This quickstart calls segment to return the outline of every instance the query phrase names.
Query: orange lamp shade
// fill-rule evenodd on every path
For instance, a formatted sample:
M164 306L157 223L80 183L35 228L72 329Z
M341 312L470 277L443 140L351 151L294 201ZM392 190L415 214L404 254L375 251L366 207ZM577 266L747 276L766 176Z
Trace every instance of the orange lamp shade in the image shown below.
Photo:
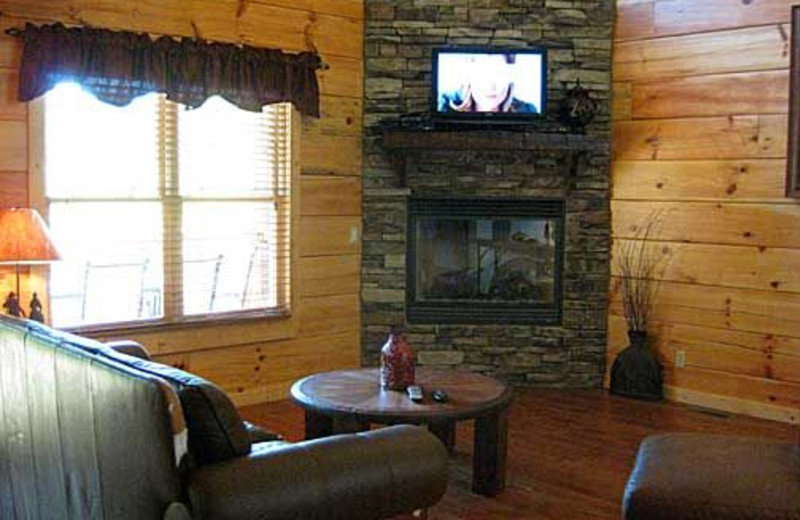
M45 223L36 210L28 208L9 208L0 210L0 264L30 264L60 260L61 256L55 247Z

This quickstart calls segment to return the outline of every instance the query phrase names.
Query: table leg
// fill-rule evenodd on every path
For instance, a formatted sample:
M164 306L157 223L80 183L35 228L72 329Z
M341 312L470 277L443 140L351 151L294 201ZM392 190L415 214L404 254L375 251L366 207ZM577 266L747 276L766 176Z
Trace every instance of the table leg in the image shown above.
M333 419L331 417L306 409L305 412L305 440L311 440L332 435L334 431Z
M428 424L428 428L430 432L437 436L447 449L449 453L453 453L455 445L456 436L455 423L454 421L436 421Z
M489 496L493 496L502 492L505 487L506 459L507 445L507 430L508 424L507 409L502 409L498 413L475 419L473 474L473 481L472 488L475 493Z

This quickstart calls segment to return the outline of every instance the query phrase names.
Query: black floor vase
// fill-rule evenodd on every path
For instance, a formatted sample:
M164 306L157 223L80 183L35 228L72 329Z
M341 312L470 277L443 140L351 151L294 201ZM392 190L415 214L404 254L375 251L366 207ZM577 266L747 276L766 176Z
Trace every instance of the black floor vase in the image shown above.
M647 346L647 332L635 331L628 331L630 345L618 354L612 366L611 373L610 392L615 395L647 400L661 400L663 396L663 368L655 352Z

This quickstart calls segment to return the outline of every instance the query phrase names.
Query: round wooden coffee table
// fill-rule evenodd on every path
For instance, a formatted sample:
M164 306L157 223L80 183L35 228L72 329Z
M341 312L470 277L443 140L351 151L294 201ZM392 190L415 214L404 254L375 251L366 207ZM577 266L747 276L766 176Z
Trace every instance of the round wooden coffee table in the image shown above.
M507 439L507 411L512 399L512 391L502 382L477 373L441 370L419 367L416 371L416 383L423 387L424 399L419 403L412 402L405 392L383 390L379 383L379 369L363 369L328 372L310 376L296 382L291 389L292 399L305 409L305 430L306 440L341 433L350 433L369 429L370 423L387 424L424 424L451 449L455 441L455 421L475 419L475 426L473 464L473 492L491 496L501 492L505 486L505 470ZM446 403L436 403L431 398L431 391L441 389L449 395Z

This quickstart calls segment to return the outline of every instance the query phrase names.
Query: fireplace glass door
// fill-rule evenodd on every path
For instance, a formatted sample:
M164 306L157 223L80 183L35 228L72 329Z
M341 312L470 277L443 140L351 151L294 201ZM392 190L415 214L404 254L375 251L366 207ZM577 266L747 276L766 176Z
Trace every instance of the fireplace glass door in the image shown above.
M496 322L553 323L560 319L560 280L563 245L563 201L512 201L414 200L410 205L410 252L408 281L410 322Z

